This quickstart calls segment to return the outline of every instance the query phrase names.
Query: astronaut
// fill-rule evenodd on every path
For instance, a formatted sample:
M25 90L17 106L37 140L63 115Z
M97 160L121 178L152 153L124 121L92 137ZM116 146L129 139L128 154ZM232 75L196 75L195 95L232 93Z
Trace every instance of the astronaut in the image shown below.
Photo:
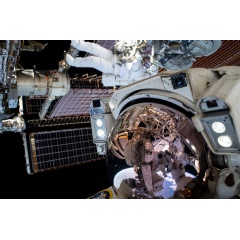
M71 40L71 46L81 51L85 51L95 56L79 57L73 58L70 54L66 53L66 61L68 65L76 67L89 68L94 68L100 71L105 74L115 75L119 80L123 79L124 80L141 80L151 76L156 75L158 71L158 67L149 63L150 56L149 58L144 57L143 59L139 51L134 52L134 57L129 61L122 61L120 54L115 53L94 43L86 42L83 40ZM121 50L122 46L118 44L116 49ZM130 40L132 41L128 41L129 44L134 44L134 40ZM126 44L126 41L121 41Z

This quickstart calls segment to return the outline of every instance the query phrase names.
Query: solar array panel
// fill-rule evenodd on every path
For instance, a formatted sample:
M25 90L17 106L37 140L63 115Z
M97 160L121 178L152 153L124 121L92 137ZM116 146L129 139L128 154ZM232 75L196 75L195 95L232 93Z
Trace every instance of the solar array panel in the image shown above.
M80 129L73 129L53 131L35 133L31 133L29 136L30 140L32 160L32 164L34 173L67 166L72 165L89 162L90 161L102 160L103 158L98 155L96 150L96 146L93 142L92 136L92 132L91 128L82 128Z
M111 97L113 93L112 90L108 89L92 89L87 88L83 89L71 89L69 93L66 95L62 97L62 98L54 110L50 115L50 118L57 117L69 116L82 115L89 115L90 104L92 99L96 98L107 97Z
M26 113L29 114L38 114L41 110L46 98L45 97L33 98L27 97L26 100ZM48 115L54 108L54 107L61 98L60 98L53 100L53 101L50 106L47 113Z
M69 125L86 123L90 123L90 116L84 116L78 115L80 116L66 117L61 118L43 119L35 119L29 120L27 121L28 125L28 128L35 127L41 127L54 126Z

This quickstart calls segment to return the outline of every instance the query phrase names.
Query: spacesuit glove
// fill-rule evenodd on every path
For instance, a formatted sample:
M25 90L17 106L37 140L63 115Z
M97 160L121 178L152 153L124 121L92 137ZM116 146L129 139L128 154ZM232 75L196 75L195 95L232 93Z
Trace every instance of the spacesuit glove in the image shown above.
M73 66L74 66L75 62L75 58L74 58L69 54L67 52L66 57L66 61L68 65Z
M70 46L74 47L74 48L78 49L78 47L80 43L80 41L78 40L71 40L71 42Z

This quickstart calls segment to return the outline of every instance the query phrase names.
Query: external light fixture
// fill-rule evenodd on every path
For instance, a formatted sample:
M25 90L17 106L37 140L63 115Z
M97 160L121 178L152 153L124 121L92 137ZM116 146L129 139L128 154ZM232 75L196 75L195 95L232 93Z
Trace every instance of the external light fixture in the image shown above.
M210 141L211 141L213 149L217 152L222 153L220 152L225 153L240 152L240 146L237 134L234 127L231 116L230 117L229 111L215 111L217 112L212 112L204 114L201 120L203 126Z
M100 119L97 119L96 124L98 127L102 127L103 123L104 122Z
M106 115L102 114L91 115L91 121L93 136L94 142L96 142L100 141L100 142L104 141L105 143L106 139L107 133L106 125L106 121L105 116Z
M102 129L98 129L97 134L100 138L103 138L105 135L105 131Z
M107 139L113 125L114 120L108 103L109 102L109 98L108 97L100 98L92 99L91 103L90 104L90 115L91 125L92 131L93 141L96 145L97 151L99 155L105 155L107 150Z
M94 143L102 144L107 142L107 138L111 129L113 125L113 118L111 114L96 114L90 116L91 122L92 131L93 139Z
M232 141L230 137L228 136L223 135L223 136L218 137L218 142L221 146L226 147L231 147L232 145Z
M213 131L217 133L221 133L225 132L226 128L224 124L221 122L216 122L218 121L212 123L212 127Z

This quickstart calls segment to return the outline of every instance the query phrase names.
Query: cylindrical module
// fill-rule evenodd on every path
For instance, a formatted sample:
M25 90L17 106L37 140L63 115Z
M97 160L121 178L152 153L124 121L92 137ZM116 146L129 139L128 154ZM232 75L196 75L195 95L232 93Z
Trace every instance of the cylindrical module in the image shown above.
M17 76L17 88L18 96L35 96L33 95L44 96L46 95L51 96L64 96L70 89L70 82L67 73L60 73L56 71L52 71L49 75L35 71L31 69L27 70L19 70L16 72Z

